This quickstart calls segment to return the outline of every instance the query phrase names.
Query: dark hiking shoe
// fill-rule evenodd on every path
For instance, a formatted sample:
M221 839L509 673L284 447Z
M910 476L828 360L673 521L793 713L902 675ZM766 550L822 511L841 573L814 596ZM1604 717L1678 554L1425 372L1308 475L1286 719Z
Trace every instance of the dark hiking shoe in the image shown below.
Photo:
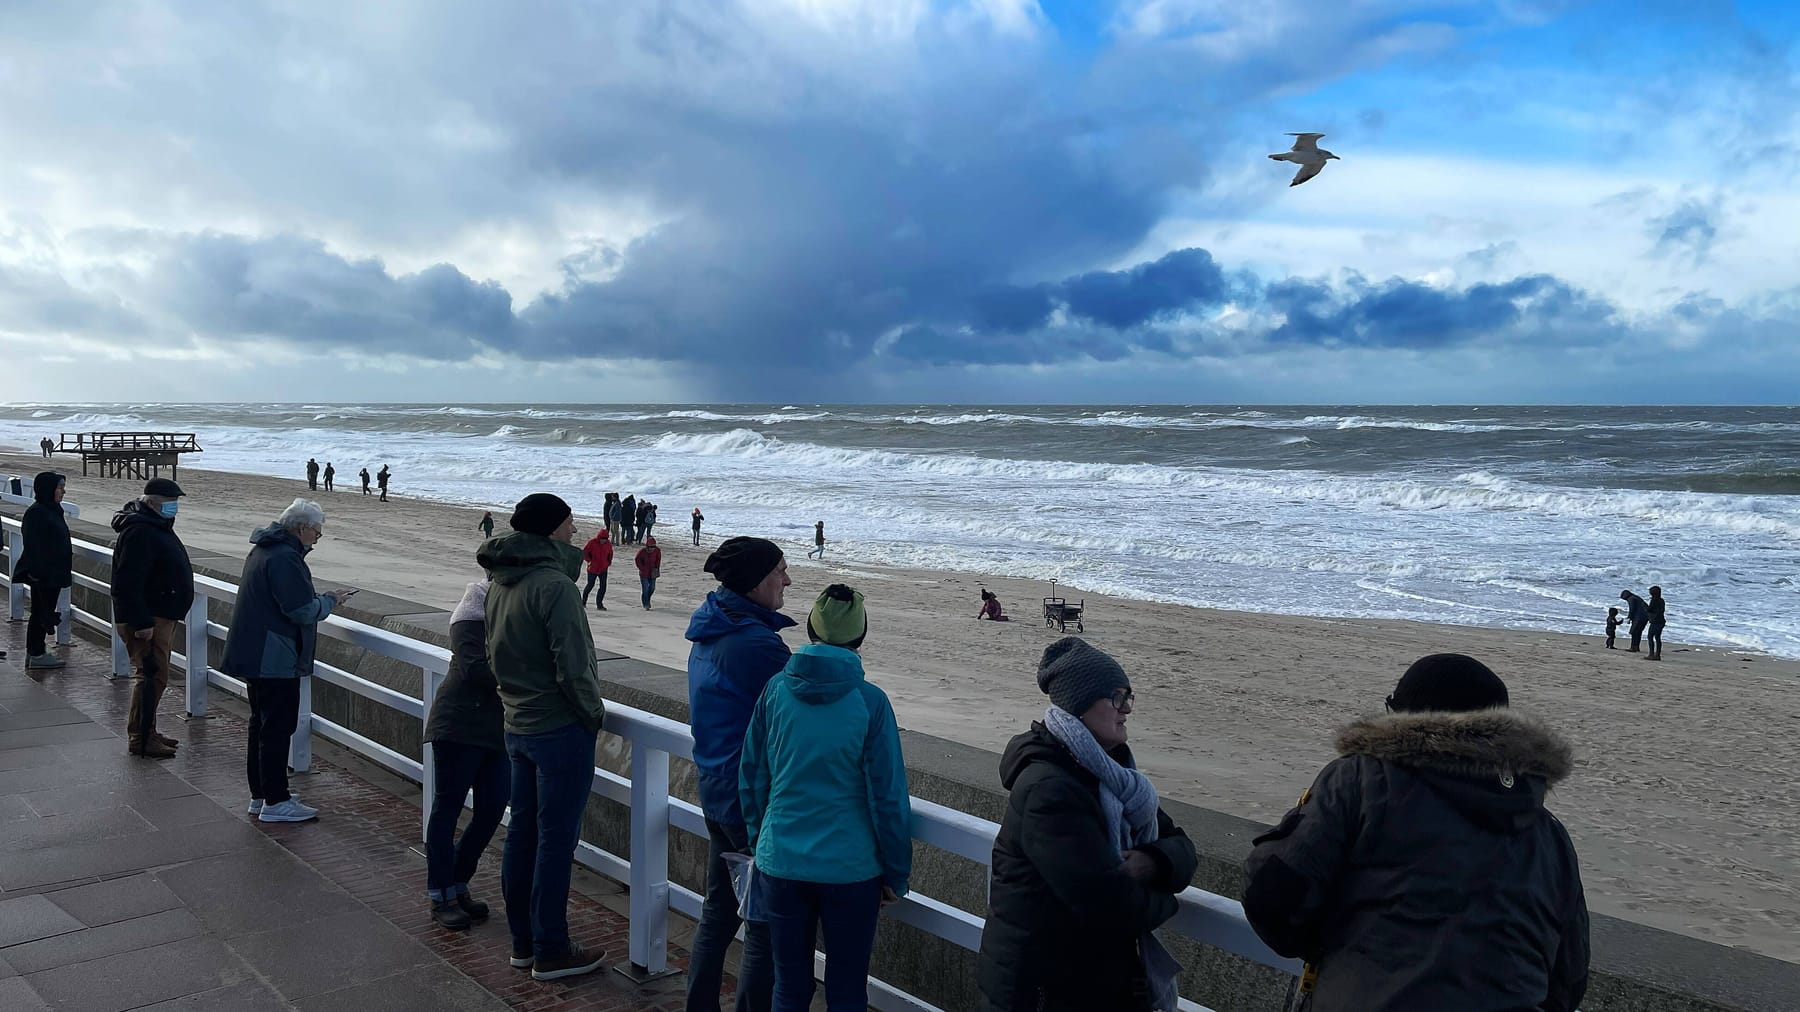
M452 900L432 901L432 918L435 923L447 929L455 931L468 930L472 923L471 918L453 898Z
M605 605L601 603L596 603L595 607L597 611L606 611L607 609ZM0 658L3 658L3 655L0 655Z
M490 909L486 903L472 899L467 893L460 893L454 901L472 922L484 922L490 917Z
M178 748L181 743L177 740L164 735L158 732L154 732L152 737L161 744L171 749Z
M603 949L588 949L578 946L572 946L568 952L555 956L537 959L533 964L532 977L537 980L551 980L584 975L600 969L604 962L606 953Z
M147 746L132 748L128 747L128 751L135 756L156 759L165 759L174 757L176 753L175 749L169 747L153 739Z

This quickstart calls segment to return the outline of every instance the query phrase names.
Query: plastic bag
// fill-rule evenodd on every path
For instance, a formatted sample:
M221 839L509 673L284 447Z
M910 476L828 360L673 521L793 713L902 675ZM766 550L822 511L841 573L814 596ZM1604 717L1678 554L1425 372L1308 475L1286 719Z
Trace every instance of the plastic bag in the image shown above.
M721 856L725 862L732 881L734 892L739 899L738 914L743 920L760 922L766 920L759 889L755 863L752 855L740 853L726 853Z

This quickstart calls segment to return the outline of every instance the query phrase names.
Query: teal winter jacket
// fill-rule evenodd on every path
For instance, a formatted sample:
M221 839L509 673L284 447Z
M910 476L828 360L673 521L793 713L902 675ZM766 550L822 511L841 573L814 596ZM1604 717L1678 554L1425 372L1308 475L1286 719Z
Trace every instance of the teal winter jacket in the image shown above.
M757 869L778 878L832 884L860 882L878 877L900 896L907 892L911 866L911 813L907 780L894 713L886 694L865 680L860 655L839 647L813 643L794 652L784 671L769 682L752 713L740 764L740 798Z

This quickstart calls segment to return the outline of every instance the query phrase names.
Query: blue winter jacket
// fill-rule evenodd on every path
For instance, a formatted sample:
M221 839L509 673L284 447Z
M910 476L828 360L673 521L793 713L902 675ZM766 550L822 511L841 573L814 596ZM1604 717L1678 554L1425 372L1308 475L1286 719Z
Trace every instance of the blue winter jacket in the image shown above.
M304 556L308 551L295 535L278 525L256 530L251 537L253 547L246 560L219 670L238 678L295 678L313 673L317 624L331 614L336 602L332 596L316 593Z
M886 694L865 680L860 655L840 647L812 643L795 652L783 673L770 682L756 706L745 739L740 770L740 799L757 868L779 878L821 883L854 883L878 877L899 895L907 893L912 859L909 791L895 717Z
M726 825L742 826L744 821L738 806L738 770L740 753L753 708L768 682L786 666L791 652L778 632L797 623L787 615L764 608L732 590L721 588L710 593L692 616L685 637L693 643L688 663L689 703L701 806L707 818Z

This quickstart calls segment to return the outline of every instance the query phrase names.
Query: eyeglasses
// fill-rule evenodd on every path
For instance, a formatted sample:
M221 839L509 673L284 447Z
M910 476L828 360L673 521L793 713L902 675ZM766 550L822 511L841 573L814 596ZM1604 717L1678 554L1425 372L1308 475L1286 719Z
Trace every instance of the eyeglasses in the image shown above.
M1131 689L1118 689L1111 695L1110 701L1116 710L1124 711L1133 705L1135 697Z

